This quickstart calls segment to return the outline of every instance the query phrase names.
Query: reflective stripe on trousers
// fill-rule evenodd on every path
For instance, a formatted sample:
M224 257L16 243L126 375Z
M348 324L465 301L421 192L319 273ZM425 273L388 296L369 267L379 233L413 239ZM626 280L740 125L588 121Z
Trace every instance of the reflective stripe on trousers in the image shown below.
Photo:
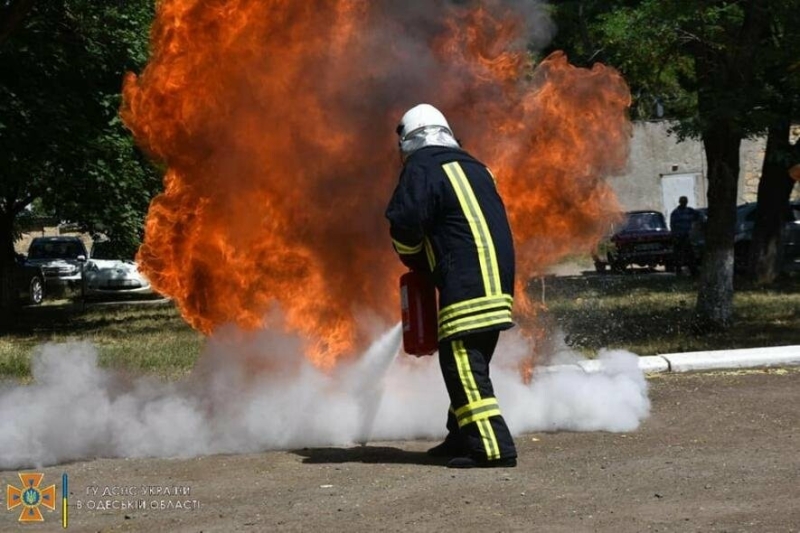
M473 456L490 460L517 456L512 437L500 411L489 376L489 365L499 334L498 332L485 332L465 336L455 340L440 342L439 358L443 376L450 398L452 408L448 414L448 430L460 439L468 448Z

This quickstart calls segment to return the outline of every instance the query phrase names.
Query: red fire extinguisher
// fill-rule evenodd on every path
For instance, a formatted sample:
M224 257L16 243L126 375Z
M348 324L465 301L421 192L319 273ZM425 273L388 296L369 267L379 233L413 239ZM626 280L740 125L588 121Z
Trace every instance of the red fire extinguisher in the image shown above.
M418 272L410 271L401 276L400 281L401 306L403 330L403 343L405 352L414 356L432 355L438 348L438 323L436 297L436 290L430 276Z

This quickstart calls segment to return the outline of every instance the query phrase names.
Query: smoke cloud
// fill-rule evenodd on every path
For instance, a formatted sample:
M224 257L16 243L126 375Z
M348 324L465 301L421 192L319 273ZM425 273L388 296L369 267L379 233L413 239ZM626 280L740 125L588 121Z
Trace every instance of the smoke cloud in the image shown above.
M359 360L325 373L306 361L302 351L303 340L293 335L263 332L244 337L236 330L209 341L194 372L184 381L167 382L147 377L129 378L97 365L97 350L89 343L48 344L41 347L33 360L33 384L25 386L7 384L0 389L0 419L4 420L0 440L0 468L40 467L71 460L101 457L189 457L217 453L233 453L321 446L344 446L374 440L436 439L443 436L448 400L435 357L415 358L399 353L400 329L398 325L378 339ZM531 348L516 333L503 334L492 367L493 379L503 413L514 435L534 431L632 431L649 412L646 383L633 354L622 352L602 352L606 370L598 373L538 371L530 385L521 382L517 363ZM560 359L580 357L563 351Z

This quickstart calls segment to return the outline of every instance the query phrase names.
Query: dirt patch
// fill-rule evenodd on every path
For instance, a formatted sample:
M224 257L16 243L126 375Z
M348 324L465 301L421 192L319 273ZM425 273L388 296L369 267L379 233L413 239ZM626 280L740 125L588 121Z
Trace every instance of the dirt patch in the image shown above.
M375 442L363 447L311 449L230 456L213 456L185 460L103 459L45 468L45 483L58 483L65 471L70 477L70 531L97 531L451 531L464 526L477 531L611 531L615 533L716 531L791 532L800 530L800 453L800 410L797 405L800 370L767 371L664 376L650 379L653 413L637 432L626 434L594 433L536 433L517 437L521 463L514 469L453 471L427 458L424 451L432 442ZM55 531L61 527L58 513L45 512L45 524L25 527L26 531ZM16 512L3 510L0 519L1 531L21 530ZM136 494L102 496L102 491L132 487ZM122 508L123 502L145 501L146 509ZM0 480L15 484L15 472L3 472ZM153 487L162 494L142 494L142 486ZM163 494L166 486L181 494Z

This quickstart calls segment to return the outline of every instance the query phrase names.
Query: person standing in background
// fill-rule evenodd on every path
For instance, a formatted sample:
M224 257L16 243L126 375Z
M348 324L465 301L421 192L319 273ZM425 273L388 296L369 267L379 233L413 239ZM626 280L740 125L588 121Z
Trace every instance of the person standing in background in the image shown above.
M698 216L697 212L692 208L688 206L688 198L682 195L679 199L679 204L672 212L670 216L670 228L673 238L674 252L673 259L676 275L681 276L683 266L688 267L692 275L697 274L697 263L694 258L694 254L691 246L690 235L692 227Z

